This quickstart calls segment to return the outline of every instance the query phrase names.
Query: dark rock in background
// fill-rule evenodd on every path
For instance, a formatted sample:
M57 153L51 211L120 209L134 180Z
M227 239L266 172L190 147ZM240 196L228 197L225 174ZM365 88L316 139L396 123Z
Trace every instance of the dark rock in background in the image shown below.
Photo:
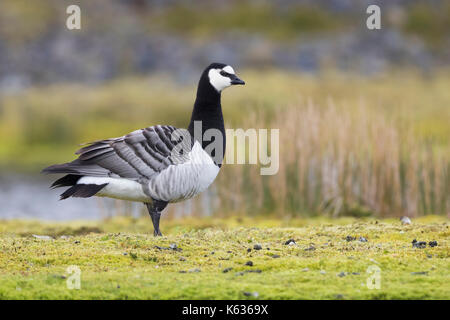
M106 81L124 75L148 75L158 72L170 73L181 83L190 82L204 66L214 61L219 61L240 67L275 67L314 74L325 68L330 68L370 75L389 70L395 66L412 66L426 72L433 68L449 64L448 45L444 45L442 51L433 50L420 39L406 34L394 23L387 23L388 17L400 10L399 17L414 1L397 0L387 3L376 1L363 1L356 3L349 1L295 1L287 0L274 4L277 10L286 12L299 5L317 7L327 13L330 21L344 12L351 28L335 29L313 32L299 28L299 34L289 39L278 39L256 31L224 29L206 37L189 34L183 34L182 30L158 29L152 25L145 14L179 6L180 1L112 1L100 6L81 0L82 14L82 30L69 30L65 28L65 6L57 2L52 2L56 11L45 28L23 40L15 39L14 25L6 25L12 30L0 34L0 90L14 91L36 84L44 84L69 81L95 83ZM370 3L382 5L382 30L368 30L365 26L366 15L365 10ZM217 0L207 4L219 8L225 7L230 4ZM188 4L190 9L202 11L202 1ZM25 18L21 23L28 24Z

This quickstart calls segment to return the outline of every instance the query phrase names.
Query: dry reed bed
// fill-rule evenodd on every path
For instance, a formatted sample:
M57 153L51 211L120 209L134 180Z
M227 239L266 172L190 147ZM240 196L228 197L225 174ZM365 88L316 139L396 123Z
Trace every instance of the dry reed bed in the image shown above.
M297 214L326 213L332 216L346 215L363 216L367 215L388 216L417 216L427 214L448 214L450 210L450 167L448 148L438 150L425 139L418 139L407 124L399 125L395 119L367 107L362 100L357 108L346 108L336 105L330 98L325 106L317 106L310 99L283 109L269 124L269 128L280 128L280 161L278 174L271 176L260 176L258 166L244 165L225 165L213 189L195 201L193 212L211 211L220 214L231 212L277 212L281 214ZM252 116L247 127L265 128L267 123ZM216 193L220 197L210 197ZM192 212L192 204L187 205Z

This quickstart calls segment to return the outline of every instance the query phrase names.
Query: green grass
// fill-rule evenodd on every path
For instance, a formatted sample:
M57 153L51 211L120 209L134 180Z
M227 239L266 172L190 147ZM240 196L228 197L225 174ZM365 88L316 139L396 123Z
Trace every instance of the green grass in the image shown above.
M162 220L162 229L166 236L157 239L151 235L151 225L148 219L116 218L99 222L43 223L28 221L3 221L0 225L0 298L5 299L261 299L450 299L449 270L449 222L443 217L429 216L413 221L413 225L403 226L396 220L358 220L347 218L335 220L314 219L302 220L249 219L231 218L224 220L208 218L200 219ZM81 290L69 290L66 285L67 277L66 268L71 265L77 265L81 271ZM381 289L367 289L367 267L377 265L381 270ZM437 247L421 249L413 248L410 242L414 239L439 242ZM345 240L348 235L367 238L368 242ZM50 235L54 240L35 239L31 234ZM175 243L182 251L155 248L168 246ZM298 245L291 246L283 244L291 237ZM263 250L253 250L254 244L261 244ZM244 295L244 292L258 293L257 297ZM233 268L228 273L223 272L224 268ZM254 266L244 265L251 260ZM412 274L412 272L426 272L426 274ZM304 250L312 246L316 250ZM342 272L346 272L345 276L337 276Z
M150 34L175 35L189 39L195 38L200 41L215 40L225 34L253 34L275 41L290 41L304 35L310 36L321 32L332 33L340 33L350 30L360 29L367 16L363 7L354 11L332 11L329 6L310 4L275 5L268 1L229 1L220 5L206 1L198 1L185 4L181 1L176 2L169 6L144 6L130 2L111 1L99 7L89 1L78 0L78 3L83 10L83 29L93 32L108 32L113 35L122 34L118 31L132 27ZM3 0L0 4L0 36L7 44L17 46L51 32L56 25L64 25L66 17L66 5L58 0L49 0L38 4L23 0ZM445 0L431 3L424 1L415 1L400 8L382 7L386 14L383 20L383 28L395 28L409 36L418 38L433 49L445 54L446 41L450 24L449 14L450 6ZM113 28L110 20L116 20L120 13L121 27Z

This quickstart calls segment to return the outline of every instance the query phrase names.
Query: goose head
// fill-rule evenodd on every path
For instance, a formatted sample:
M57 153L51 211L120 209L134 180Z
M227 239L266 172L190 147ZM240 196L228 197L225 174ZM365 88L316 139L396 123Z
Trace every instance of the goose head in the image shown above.
M233 85L243 85L246 83L236 76L234 69L229 65L221 63L213 63L208 66L204 73L208 78L210 84L216 91L220 93L224 89Z

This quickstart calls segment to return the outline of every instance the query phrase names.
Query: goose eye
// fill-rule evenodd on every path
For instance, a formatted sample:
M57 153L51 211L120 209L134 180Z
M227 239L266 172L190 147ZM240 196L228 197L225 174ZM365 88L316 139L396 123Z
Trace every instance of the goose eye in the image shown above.
M228 76L228 73L222 70L220 73L222 76Z

